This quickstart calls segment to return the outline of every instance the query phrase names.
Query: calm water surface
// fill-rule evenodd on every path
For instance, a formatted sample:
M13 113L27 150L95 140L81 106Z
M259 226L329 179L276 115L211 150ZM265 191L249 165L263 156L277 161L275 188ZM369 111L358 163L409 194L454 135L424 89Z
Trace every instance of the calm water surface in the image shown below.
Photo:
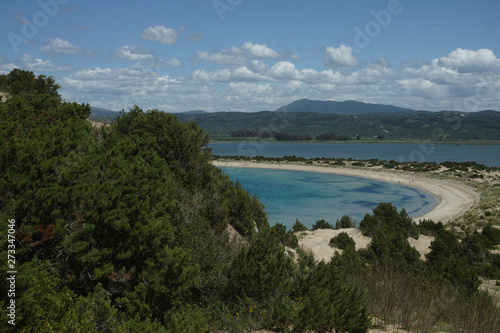
M380 202L392 202L399 210L405 208L409 215L414 217L425 214L438 204L437 199L428 192L410 187L354 177L310 172L238 168L227 168L222 168L234 181L238 180L245 189L258 196L265 206L271 224L280 222L291 228L297 218L309 228L317 219L325 219L332 224L343 215L348 215L358 222ZM245 142L241 143L210 143L214 155L231 155L280 157L293 155L306 158L325 157L364 159L429 162L453 161L458 162L473 161L489 166L500 166L500 145L459 145L407 144L373 144L301 143L268 143Z
M489 166L500 166L500 145L444 145L422 144L358 144L352 143L348 144L328 143L271 143L244 142L240 143L214 143L210 144L215 155L232 155L278 157L294 155L298 157L311 158L319 157L365 159L375 158L381 160L411 161L426 162L437 162L452 161L457 162L472 161Z
M409 215L413 217L427 213L439 203L436 198L428 192L412 187L356 177L310 172L296 171L242 168L221 167L221 169L228 174L233 181L239 181L243 187L253 194L257 195L266 208L270 225L281 222L290 229L298 218L306 227L311 227L316 220L323 219L333 224L343 215L348 215L358 222L368 213L372 212L379 202L391 202L400 210L404 207Z

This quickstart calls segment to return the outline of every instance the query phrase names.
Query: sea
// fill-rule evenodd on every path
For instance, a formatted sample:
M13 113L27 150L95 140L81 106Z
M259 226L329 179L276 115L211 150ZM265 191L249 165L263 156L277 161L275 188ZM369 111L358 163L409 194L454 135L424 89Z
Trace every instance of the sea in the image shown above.
M297 220L309 228L318 220L323 219L333 224L345 214L358 223L381 202L391 202L398 210L405 209L410 216L416 217L431 211L438 203L437 198L427 191L400 184L395 184L357 177L300 171L222 167L222 169L234 182L238 181L250 193L257 196L264 205L271 225L281 223L290 229ZM293 156L308 158L323 157L390 160L403 161L434 162L453 161L457 162L472 161L490 166L500 166L500 145L435 145L397 144L357 144L273 143L247 143L214 143L210 145L215 155L233 155L278 157Z

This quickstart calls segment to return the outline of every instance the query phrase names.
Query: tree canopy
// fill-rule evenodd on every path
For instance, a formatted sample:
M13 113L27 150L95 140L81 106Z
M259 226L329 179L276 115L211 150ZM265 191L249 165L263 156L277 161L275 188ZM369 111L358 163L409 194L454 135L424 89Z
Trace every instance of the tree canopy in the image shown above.
M500 257L488 251L500 242L500 232L490 225L459 240L441 225L428 220L417 227L406 213L387 203L380 204L360 222L360 230L373 238L367 249L356 251L352 239L343 232L331 244L344 249L343 253L335 255L329 263L315 262L312 256L299 248L297 236L282 224L269 225L264 207L257 199L213 165L208 136L196 124L179 122L176 116L157 110L142 110L138 105L124 112L108 127L94 128L88 120L90 105L63 101L53 79L20 70L5 75L0 75L0 90L9 92L9 98L0 104L0 233L6 235L14 229L15 240L0 238L0 251L3 259L15 252L16 286L16 326L0 321L1 332L212 332L219 331L236 332L264 329L306 331L367 332L373 313L387 322L415 316L414 309L394 308L408 302L394 301L394 290L423 295L433 284L437 293L463 293L460 311L451 312L444 302L430 303L419 297L417 305L432 313L429 322L457 317L450 327L457 328L468 306L482 313L498 313L492 302L478 294L478 272L491 276L500 277ZM407 237L418 237L419 231L435 235L425 265L407 241ZM3 260L0 272L0 290L9 290L7 260ZM336 228L354 227L355 223L346 215L336 222ZM318 219L312 229L333 228L332 224ZM5 293L0 297L0 306L5 310L12 298ZM307 228L297 220L292 230L302 231ZM496 324L483 320L488 326L498 331ZM470 331L488 331L477 326Z

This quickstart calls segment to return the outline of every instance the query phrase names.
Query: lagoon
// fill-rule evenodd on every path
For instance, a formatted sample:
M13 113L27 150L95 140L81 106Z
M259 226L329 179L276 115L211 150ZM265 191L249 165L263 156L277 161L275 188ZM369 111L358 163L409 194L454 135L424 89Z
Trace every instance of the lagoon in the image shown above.
M257 195L266 208L269 224L283 223L287 228L291 228L297 219L310 228L318 219L324 219L332 224L343 215L348 215L359 223L363 218L365 214L370 214L375 207L381 202L391 202L400 210L404 207L409 215L413 217L422 215L432 210L438 203L437 198L423 190L407 186L357 177L302 171L259 169L226 167L220 167L234 181L239 181L243 187L251 193Z
M473 161L491 167L500 166L500 145L474 145L416 144L386 144L382 143L372 144L342 143L292 143L270 142L232 142L230 143L211 143L212 150L215 155L231 155L277 157L289 156L293 155L306 158L326 157L331 158L349 158L365 160L375 158L381 160L432 162L440 163L446 161L460 162Z

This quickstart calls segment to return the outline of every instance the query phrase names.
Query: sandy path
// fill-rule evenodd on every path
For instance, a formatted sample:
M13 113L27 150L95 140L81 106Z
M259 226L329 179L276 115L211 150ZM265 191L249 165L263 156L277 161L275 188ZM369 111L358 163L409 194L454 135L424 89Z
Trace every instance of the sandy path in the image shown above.
M418 176L413 174L395 171L386 171L358 168L350 167L324 166L278 163L273 163L225 161L214 161L213 164L217 166L257 168L302 171L319 172L373 179L387 182L415 187L425 190L437 197L439 203L433 210L426 214L414 218L415 221L426 219L431 219L435 221L449 222L461 216L479 202L479 194L472 188L456 181Z

